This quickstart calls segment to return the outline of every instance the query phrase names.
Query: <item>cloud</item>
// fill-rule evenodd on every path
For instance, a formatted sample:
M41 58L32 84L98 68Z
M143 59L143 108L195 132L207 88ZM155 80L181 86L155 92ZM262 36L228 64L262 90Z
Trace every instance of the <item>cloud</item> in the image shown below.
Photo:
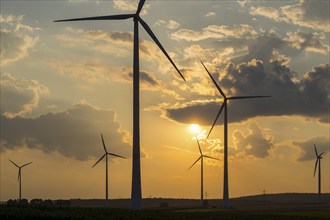
M230 158L234 158L240 160L258 158L264 158L268 156L272 156L272 152L274 151L275 147L272 140L272 137L268 136L256 122L252 122L247 127L248 133L246 134L238 130L233 131L232 136L233 141L233 145L228 144L228 149ZM212 139L208 138L206 141L206 133L205 129L203 135L199 139L201 144L207 145L205 150L211 155L217 158L223 158L224 148L223 141L220 139Z
M234 54L234 50L229 47L221 49L223 50L219 50L212 48L203 48L201 45L197 44L193 44L188 47L186 47L183 51L183 57L185 60L185 62L191 61L192 62L196 62L197 59L198 66L200 70L205 69L200 66L200 60L208 61L217 62L217 60L222 60L222 62L229 61L232 56L233 58ZM198 75L200 75L200 71L198 71ZM197 66L193 67L197 69Z
M270 156L273 158L275 158L284 161L297 161L300 156L301 158L302 153L302 149L297 146L293 144L292 145L292 140L286 140L279 143L276 143L269 151Z
M204 16L209 17L211 17L216 15L216 13L214 12L209 12Z
M320 154L323 152L327 153L326 152L330 151L329 144L329 137L313 137L313 138L303 141L293 141L293 144L299 147L303 151L303 155L297 160L302 161L315 160L316 158L316 156L314 148L314 144L315 144L319 155Z
M45 114L35 118L24 118L20 117L10 118L1 115L1 141L2 145L1 150L6 150L15 149L21 147L27 147L32 149L37 148L42 150L47 153L57 152L66 157L81 160L87 160L93 158L99 157L104 153L100 136L102 132L109 151L127 157L130 155L130 149L131 139L129 133L121 129L120 123L117 121L115 112L111 110L105 110L94 107L87 103L81 102L62 112Z
M117 32L109 33L98 29L94 30L88 30L88 31L80 29L76 29L69 27L65 27L66 34L62 34L55 37L64 45L71 47L77 47L86 49L90 50L91 49L99 53L99 52L107 54L110 54L115 57L124 57L128 56L132 53L131 51L133 47L133 32Z
M78 3L82 3L91 2L96 4L99 5L101 1L104 1L102 0L68 0L68 2L73 4Z
M172 30L177 29L180 25L177 21L171 20L166 21L162 20L158 20L155 24L155 26L165 26L170 29Z
M122 11L130 11L131 13L135 13L138 7L138 5L139 1L137 0L130 1L124 0L113 0L113 4L114 8L119 10ZM141 15L145 15L147 14L149 9L150 9L150 4L147 4L145 3L142 9L141 14Z
M202 29L202 31L197 31L186 29L181 29L171 34L172 39L178 40L195 41L199 41L207 39L214 39L221 40L231 38L244 38L248 39L253 38L257 35L256 31L250 26L248 25L242 24L240 25L227 26L223 25L210 25Z
M57 74L73 77L78 79L86 83L90 84L94 84L99 82L108 81L111 79L111 73L114 72L119 71L123 68L118 68L110 67L99 60L95 58L87 58L85 59L79 59L78 61L72 60L48 59L44 60L47 65L55 69Z
M87 31L80 29L74 29L70 27L66 27L67 34L58 35L56 38L67 46L80 48L78 50L84 49L88 50L92 49L98 53L110 54L115 57L121 58L129 56L133 53L133 32L114 32L110 33L100 30L93 30ZM140 52L140 56L144 61L152 63L159 72L164 74L172 71L173 72L175 71L162 52L159 48L155 43L148 40L140 40L139 43ZM173 60L175 58L175 54L167 50L168 53ZM140 64L142 67L142 62Z
M269 151L273 146L272 140L264 135L261 129L256 123L253 123L249 125L248 129L249 133L245 136L241 131L237 130L233 132L233 139L236 150L238 154L248 156L252 156L260 158L264 158L269 155Z
M329 21L330 5L329 1L299 1L299 3L293 5L289 5L278 8L266 7L250 7L250 14L255 15L263 16L273 20L277 22L284 22L295 25L303 27L311 28L311 29L329 32L330 30Z
M146 71L140 71L140 88L144 90L155 91L157 91L167 95L171 96L177 100L183 100L184 98L182 97L174 91L169 89L160 81L155 77L155 75L150 73ZM131 72L127 73L123 73L115 77L114 80L127 83L132 83L133 81L133 74L134 73Z
M267 68L262 61L256 60L249 62L236 65L232 63L228 64L225 69L216 75L216 80L221 75L219 84L228 96L245 95L270 95L273 97L265 99L235 100L230 101L228 106L229 116L229 122L238 122L246 120L253 117L264 116L299 115L307 117L313 117L319 119L323 119L328 117L329 106L330 82L327 80L330 69L329 64L323 64L316 66L310 71L305 73L301 79L296 79L296 74L287 67L276 61L271 62ZM163 115L171 119L181 123L189 123L196 121L201 124L210 125L220 108L221 102L212 100L208 100L203 102L191 102L173 106L172 107L166 106L163 110Z
M23 25L24 16L22 15L17 16L11 15L9 15L5 16L0 14L0 19L1 27L6 30L9 29L10 29L15 32L21 32L25 31L32 32L37 31L42 29L38 27L34 27L24 24Z
M48 88L39 82L35 80L28 80L20 78L16 78L13 74L7 73L3 73L5 74L1 74L0 82L1 92L1 115L11 118L18 116L24 116L33 111L33 109L38 108L41 97L49 94Z
M247 3L251 1L252 0L237 0L236 2L238 3L240 7L245 7Z
M318 53L326 55L328 54L330 50L330 46L324 42L325 38L325 34L315 33L317 32L313 33L304 32L299 30L300 31L293 32L289 32L284 40L287 41L290 46L299 50L304 50L308 52L311 52Z
M173 20L169 20L167 26L168 28L174 30L172 29L176 29L181 25L179 23Z
M41 29L36 28L23 24L23 16L15 16L11 15L5 16L0 15L0 22L1 26L0 35L1 40L0 42L1 52L0 50L1 67L17 61L29 55L29 50L35 46L39 39L37 36L33 36L32 32L36 33L34 32Z
M220 39L212 43L217 50L231 49L235 53L228 58L236 57L236 59L232 59L232 61L237 63L249 61L253 59L258 59L267 62L273 58L273 54L274 50L279 51L285 51L291 54L297 54L302 52L311 53L317 53L323 55L325 55L329 53L330 46L326 43L326 39L324 34L316 32L312 33L299 30L295 32L288 32L282 36L273 30L268 31L264 31L254 37L249 39L241 38Z
M105 64L99 60L94 58L83 59L85 60L73 61L66 61L51 59L47 59L46 62L47 64L57 70L59 74L76 78L89 85L91 85L106 81L115 81L124 83L128 83L132 84L133 74L131 68L121 67L111 67ZM155 91L174 97L177 100L184 100L181 96L174 91L167 88L161 81L157 79L155 75L148 72L149 71L144 71L140 70L140 87L142 90Z

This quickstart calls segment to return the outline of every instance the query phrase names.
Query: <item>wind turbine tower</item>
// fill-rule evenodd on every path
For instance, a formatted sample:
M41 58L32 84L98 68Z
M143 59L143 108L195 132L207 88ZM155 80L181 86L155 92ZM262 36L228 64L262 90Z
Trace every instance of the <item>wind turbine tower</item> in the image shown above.
M200 144L196 135L196 138L200 154L200 157L187 169L190 170L200 159L201 161L201 190L200 195L201 205L205 204L204 203L204 196L203 198L204 194L203 173L203 161L204 157L207 158L216 160L220 160L216 158L210 156L204 155L201 149Z
M77 21L96 20L123 20L133 18L134 26L133 66L133 151L132 158L133 156L132 169L132 179L131 202L131 209L136 210L142 209L142 199L141 184L140 161L140 132L139 95L139 30L138 28L140 23L145 30L157 45L174 67L180 76L185 80L185 79L162 45L148 25L140 16L140 13L145 2L145 0L140 0L138 6L137 10L135 14L126 14L112 15L92 17L79 18L60 20L56 20L55 22Z
M108 157L109 155L112 156L126 159L125 157L115 154L111 153L107 151L103 136L101 133L101 137L103 146L105 153L101 157L92 167L92 168L98 164L105 156L106 160L106 195L105 197L106 201L106 205L107 207L109 203L108 200Z
M315 177L317 167L318 165L318 197L320 201L321 198L321 163L322 155L325 153L323 152L320 154L318 154L317 149L315 143L314 146L316 157L316 161L314 171L314 173L313 177Z
M208 138L218 119L222 111L224 110L224 174L223 195L223 204L224 208L228 208L230 207L229 202L229 196L228 175L228 113L227 109L228 105L228 101L231 100L246 99L261 98L272 97L270 96L239 96L227 97L222 90L210 73L201 60L202 65L205 69L223 98L224 99L222 104L210 130L207 137Z
M27 163L21 166L19 166L11 160L9 159L10 162L19 169L18 174L19 190L19 200L21 200L22 190L22 186L21 188L22 182L22 168L32 163L32 162Z

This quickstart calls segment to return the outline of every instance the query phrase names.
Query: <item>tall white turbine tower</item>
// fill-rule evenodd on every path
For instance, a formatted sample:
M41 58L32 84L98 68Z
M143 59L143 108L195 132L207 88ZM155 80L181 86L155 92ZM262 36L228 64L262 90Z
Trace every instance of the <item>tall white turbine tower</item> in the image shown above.
M318 165L318 197L320 201L321 198L321 163L322 155L325 153L323 152L320 154L318 154L315 143L314 146L316 157L316 161L314 170L314 174L313 177L315 177L317 167Z
M145 30L162 51L164 54L174 67L182 78L185 80L183 76L168 54L159 41L146 22L140 17L140 13L145 2L145 0L140 0L138 6L137 10L135 14L126 14L114 15L91 17L79 18L60 20L56 20L55 22L75 21L98 20L121 20L133 18L134 24L134 37L133 60L133 150L132 179L131 202L131 209L136 210L142 209L142 199L141 184L140 161L140 133L139 108L140 110L139 103L139 33L138 28L140 23Z
M18 174L19 190L19 200L21 200L22 188L22 171L21 171L23 167L24 167L32 163L32 162L27 163L21 166L19 166L11 160L9 159L10 162L19 169Z
M216 117L207 137L208 138L220 115L223 110L224 110L224 174L223 195L223 202L224 208L229 208L229 197L228 178L228 115L227 111L228 103L229 100L248 99L257 98L261 98L272 97L270 96L242 96L226 97L226 96L222 90L203 63L204 62L201 62L203 66L212 80L214 84L222 96L224 100Z
M108 200L108 157L109 155L112 156L126 159L125 157L115 154L111 153L107 151L105 143L103 137L102 133L101 136L103 146L105 153L101 157L92 167L92 168L98 164L105 156L106 160L106 195L105 197L106 201L106 205L107 207L109 203Z
M220 160L216 158L210 156L204 155L201 149L200 144L196 135L196 138L200 154L200 157L187 169L190 170L200 159L201 161L201 190L200 195L201 205L205 204L204 203L204 196L203 198L204 194L203 173L203 160L204 156L206 158L217 160Z

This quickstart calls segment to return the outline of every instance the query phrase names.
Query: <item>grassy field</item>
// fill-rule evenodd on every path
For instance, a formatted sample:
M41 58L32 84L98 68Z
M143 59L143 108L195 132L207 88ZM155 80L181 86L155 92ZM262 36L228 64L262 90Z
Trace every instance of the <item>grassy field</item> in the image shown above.
M227 210L219 209L164 209L136 211L132 211L125 209L88 208L77 208L69 207L65 208L55 207L16 207L0 206L0 219L32 219L36 220L40 219L81 220L94 220L117 219L125 220L127 219L142 220L146 219L159 220L169 219L174 220L178 219L197 220L203 219L204 220L218 219L225 220L248 220L252 219L261 220L267 219L268 220L290 220L307 220L318 219L323 220L330 219L330 214L329 210L296 211L277 211L268 210L258 211L255 209L250 210L235 208Z

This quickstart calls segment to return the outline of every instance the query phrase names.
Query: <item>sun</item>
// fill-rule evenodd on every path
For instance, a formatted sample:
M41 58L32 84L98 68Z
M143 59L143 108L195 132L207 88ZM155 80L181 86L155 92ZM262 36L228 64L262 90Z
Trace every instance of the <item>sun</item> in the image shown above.
M197 134L200 132L200 126L197 124L191 124L189 127L190 132L191 132L196 135Z

